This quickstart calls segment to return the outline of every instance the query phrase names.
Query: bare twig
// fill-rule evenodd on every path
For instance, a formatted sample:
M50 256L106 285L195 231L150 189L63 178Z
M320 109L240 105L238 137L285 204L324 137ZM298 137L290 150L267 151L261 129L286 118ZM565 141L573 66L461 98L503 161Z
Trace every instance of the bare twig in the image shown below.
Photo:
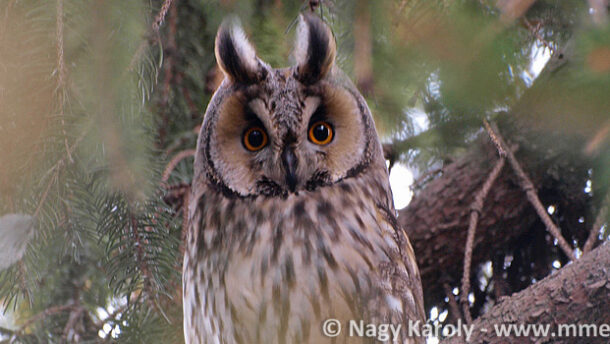
M470 308L468 300L468 295L470 291L470 274L471 270L472 254L476 229L479 217L482 211L484 201L492 186L505 164L505 157L500 157L489 174L482 187L476 195L473 202L470 207L470 220L465 248L465 252L461 294L460 301L464 316L469 325L472 321L472 317L470 313Z
M64 328L63 335L62 339L66 342L73 342L75 338L69 338L74 336L77 332L76 326L78 321L82 319L85 313L85 308L79 305L78 306L74 305L76 306L71 310L69 315L68 320Z
M161 114L162 122L158 130L158 142L159 146L163 147L167 134L167 129L169 121L169 115L168 111L169 97L172 85L175 84L176 79L174 67L174 56L177 49L175 36L176 32L177 11L175 6L170 9L169 27L169 31L167 39L167 45L165 50L169 52L167 55L166 62L164 65L165 74L164 79L160 102Z
M502 146L502 145L498 138L492 129L488 121L484 119L483 123L490 138L497 150L500 157L506 157L506 152Z
M189 203L190 189L190 185L185 191L183 197L183 204L182 208L183 212L182 232L182 239L185 240L186 238L186 234L188 223L188 213Z
M66 95L65 90L66 80L65 82L66 72L64 57L64 33L63 10L63 0L57 0L56 9L56 37L57 71L57 87L60 119L62 128L62 133L64 137L64 142L68 158L68 160L72 162L73 160L69 149L68 140L65 127L65 99Z
M450 312L456 323L460 320L462 319L462 315L456 300L455 295L454 295L450 286L447 282L443 282L443 287L448 301Z
M506 280L505 280L502 272L504 263L505 256L500 253L496 253L492 260L492 266L493 272L492 277L493 289L494 295L496 302L499 302L501 298L505 296L507 288L506 284Z
M183 196L190 190L190 185L186 183L181 183L173 185L165 185L166 193L164 196L164 201L171 206L176 206L178 210L181 205L183 200Z
M183 85L181 88L185 101L191 112L191 117L194 118L199 115L200 111L197 107L190 94L189 88Z
M508 161L516 175L518 176L520 185L523 191L525 192L529 202L530 202L545 225L547 230L557 241L559 246L570 259L575 258L573 250L563 237L559 228L552 221L537 195L535 187L520 165L513 152L506 149L507 145L500 134L497 126L492 122L490 128L507 154Z
M63 0L57 0L56 9L56 40L57 66L58 84L58 88L62 88L65 84L65 73L64 50L64 40L63 17Z
M584 151L587 155L592 155L597 154L605 142L609 139L610 135L610 119L605 121L605 123L598 127L599 128L590 140L588 140L587 144Z
M436 168L438 169L433 169L426 172L420 176L415 180L411 186L412 190L417 188L427 179L432 176L441 173L443 173L443 168Z
M576 261L565 266L555 273L531 285L527 288L502 299L473 322L474 328L489 329L495 326L514 326L509 324L540 324L557 327L560 323L581 324L601 324L607 321L607 310L610 306L610 298L608 298L608 266L610 266L610 245L602 245ZM468 343L479 343L496 344L537 342L574 343L607 343L607 340L587 339L558 339L552 340L549 336L542 338L513 337L509 338L498 336L492 331L474 331ZM463 337L454 336L443 340L441 344L462 344L466 342Z
M164 0L163 4L152 25L152 30L158 33L160 27L164 21L167 14L172 4L173 0Z
M54 176L50 177L49 181L46 186L41 198L33 215L33 217L37 217L47 197L54 180L58 178L60 169L64 166L66 158L70 157L70 152L74 150L78 144L79 144L89 131L92 125L89 125L87 129L83 131L81 135L73 142L72 146L68 147L66 156L59 159L48 172L45 173L45 175L55 172Z
M50 179L46 186L41 198L33 215L34 218L36 218L40 212L44 203L45 202L51 187L53 185L53 181L57 179L59 174L60 167L62 166L64 161L62 157L56 164L53 168L51 169L55 171L55 173Z
M596 242L597 242L599 234L603 225L606 220L608 209L608 205L610 202L610 192L606 197L602 204L601 208L591 229L589 236L583 247L583 254L589 252L593 247Z
M162 177L162 182L167 182L171 173L175 168L179 162L188 157L193 156L194 156L196 152L195 149L188 149L177 153L169 162L164 171Z
M133 70L137 62L147 46L149 45L149 40L159 41L159 31L172 4L174 0L164 0L164 1L159 12L155 18L150 31L146 38L141 42L131 60L129 64L128 70ZM155 37L154 39L151 37Z
M55 314L73 309L75 305L71 304L70 305L66 305L54 306L50 307L26 320L17 332L15 333L20 334L24 333L25 329L35 322L47 317Z
M93 325L96 330L94 333L96 333L103 329L105 324L107 324L114 328L114 325L119 323L121 319L117 319L118 316L123 316L123 314L129 306L133 304L131 300L130 301L114 310L112 313L108 313L108 315L105 319L101 319L98 317L95 318L100 320L98 321L90 317L91 321ZM84 313L89 316L89 313ZM107 312L106 308L104 311Z
M556 50L555 46L542 37L540 34L538 26L536 27L533 26L526 17L523 17L522 20L525 25L536 38L539 41L553 54L555 54Z

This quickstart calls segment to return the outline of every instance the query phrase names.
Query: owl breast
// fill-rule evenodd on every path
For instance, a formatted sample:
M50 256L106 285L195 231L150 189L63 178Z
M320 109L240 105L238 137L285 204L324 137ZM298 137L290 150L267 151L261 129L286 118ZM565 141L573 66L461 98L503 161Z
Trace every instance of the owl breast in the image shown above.
M336 319L345 325L351 320L362 320L369 323L404 322L408 319L420 319L424 316L413 292L421 291L412 252L404 233L396 226L387 180L386 170L356 178L350 178L328 187L291 194L285 198L249 198L229 197L208 188L195 200L191 215L192 229L188 235L183 278L191 283L184 283L185 327L202 333L186 333L188 343L323 343L332 340L322 334L322 323L329 318ZM363 342L363 338L342 336L338 342Z
M184 333L187 343L265 344L294 343L358 343L385 340L374 335L350 332L351 323L402 328L391 340L403 343L421 343L423 338L407 338L409 322L424 320L422 292L414 254L405 234L396 221L386 166L372 116L364 99L335 64L336 44L330 28L312 13L300 16L295 42L295 66L275 70L258 57L239 27L223 23L216 36L215 55L225 79L210 101L199 134L189 209L189 225L183 270ZM324 337L323 325L329 318L345 330L334 337Z

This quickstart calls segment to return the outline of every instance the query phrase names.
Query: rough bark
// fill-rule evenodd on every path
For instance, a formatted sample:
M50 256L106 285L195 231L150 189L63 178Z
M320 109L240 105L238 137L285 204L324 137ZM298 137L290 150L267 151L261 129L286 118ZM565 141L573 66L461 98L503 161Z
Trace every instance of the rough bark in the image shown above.
M601 336L599 331L595 337L593 328L586 326L579 329L578 325L598 325L596 332L600 330L599 325L610 323L610 273L610 245L606 244L590 252L571 264L524 290L504 299L473 323L474 331L469 343L539 343L609 343L610 327L605 330L605 336ZM502 324L551 324L548 335L537 337L498 337L493 327ZM443 341L443 344L466 343L465 337L454 337ZM559 328L560 324L574 326L560 330L564 335L560 336Z
M442 303L446 295L443 284L458 285L461 278L469 216L474 197L498 159L497 149L486 134L482 133L467 152L443 168L440 176L429 182L418 192L408 207L399 211L399 220L408 233L418 259L427 306ZM556 130L561 126L542 114L537 110L554 101L553 97L538 97L546 92L545 85L557 77L554 72L565 63L567 54L552 59L541 76L543 80L527 91L513 110L498 118L498 124L509 145L514 145L516 157L532 181L541 200L545 206L552 205L562 209L562 215L556 219L568 243L584 243L593 219L586 218L584 222L578 220L590 205L590 200L582 191L590 164L582 153L585 144L583 131L568 133ZM522 249L531 236L545 237L543 226L519 185L516 174L506 165L485 200L477 227L472 258L473 273L481 263L493 260L496 256ZM569 260L553 244L553 239L547 236L548 248L563 264ZM539 280L551 271L542 269L534 278ZM521 290L526 284L507 292Z
M481 140L479 147L443 169L443 175L429 183L412 201L408 207L399 212L399 219L402 225L407 231L418 260L427 303L445 296L441 281L459 281L461 276L470 207L476 192L482 184L497 158L494 146ZM506 249L510 242L527 230L537 220L535 214L529 206L523 193L513 181L509 169L504 169L494 186L488 195L481 214L473 247L472 266L475 266L491 258L493 252Z
M498 158L496 149L486 136L482 136L476 145L464 156L444 168L441 176L430 182L416 196L408 207L399 211L399 220L408 233L418 259L427 303L431 304L445 297L442 282L453 283L460 280L471 204L476 193L480 188ZM485 200L477 227L472 260L473 267L490 260L499 252L510 252L521 245L520 238L533 231L545 231L539 219L517 182L517 177L507 165L503 170ZM587 200L582 193L581 179L586 176L585 166L577 166L578 162L572 162L575 169L566 169L559 175L547 172L551 161L541 163L531 151L522 148L516 154L530 174L545 204L561 204L567 213L560 224L568 241L576 240L582 243L587 233L586 225L590 222L576 224L573 218L587 206ZM559 179L565 183L560 193L550 186L556 184ZM548 246L553 246L551 238Z

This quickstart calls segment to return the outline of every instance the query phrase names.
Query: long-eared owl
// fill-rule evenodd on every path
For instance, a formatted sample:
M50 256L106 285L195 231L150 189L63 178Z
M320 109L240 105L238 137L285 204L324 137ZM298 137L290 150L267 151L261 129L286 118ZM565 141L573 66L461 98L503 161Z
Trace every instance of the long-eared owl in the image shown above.
M187 343L360 343L380 340L380 330L363 332L363 327L385 324L401 325L398 341L405 343L421 343L424 338L408 337L408 322L424 321L424 313L420 278L413 251L405 233L397 221L382 149L369 108L361 95L335 64L336 44L330 28L314 14L301 15L296 35L294 67L275 69L259 59L239 26L225 22L218 31L215 49L216 58L225 78L209 103L198 139L193 186L189 206L189 226L183 269L184 330ZM326 319L336 319L339 323L329 323Z

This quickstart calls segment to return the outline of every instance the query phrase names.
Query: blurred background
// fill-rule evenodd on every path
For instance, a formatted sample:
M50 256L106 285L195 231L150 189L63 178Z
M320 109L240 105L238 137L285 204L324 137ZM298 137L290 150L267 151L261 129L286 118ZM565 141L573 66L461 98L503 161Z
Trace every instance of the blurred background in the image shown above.
M514 174L506 166L485 201L472 256L471 293L459 295L468 218L473 197L499 156L483 124L497 125L532 181L544 207L578 257L591 236L591 248L608 239L607 194L610 172L610 31L607 0L430 0L314 0L172 0L1 0L0 5L0 310L0 343L113 342L182 343L181 272L184 203L192 176L192 156L205 107L223 77L216 66L213 49L216 30L227 14L239 17L260 58L276 68L290 65L296 20L301 11L315 11L332 26L338 45L338 63L366 97L384 145L399 217L414 245L422 273L428 315L434 323L454 322L465 316L454 304L466 304L474 317L484 313L502 297L525 288L557 270L574 258L564 254L527 201Z

